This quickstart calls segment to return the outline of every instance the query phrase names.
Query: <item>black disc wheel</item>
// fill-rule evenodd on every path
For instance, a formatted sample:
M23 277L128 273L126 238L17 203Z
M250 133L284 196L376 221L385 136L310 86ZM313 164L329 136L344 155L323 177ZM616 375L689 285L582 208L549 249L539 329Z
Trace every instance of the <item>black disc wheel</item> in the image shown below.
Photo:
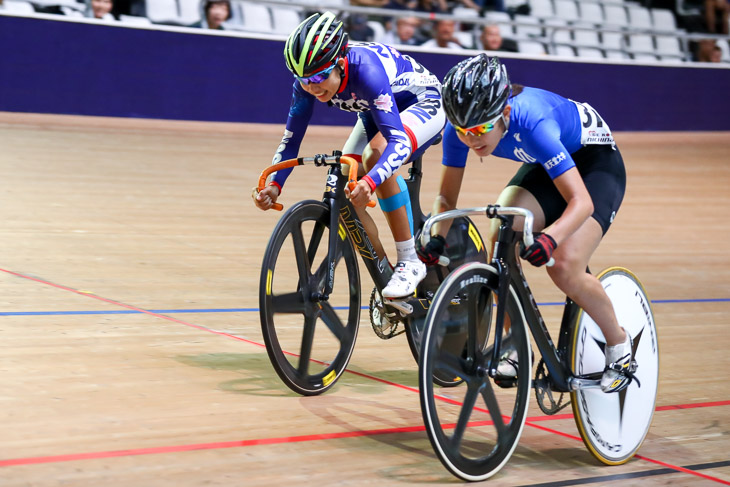
M303 201L290 208L275 227L264 255L260 281L260 315L263 336L271 363L282 381L292 390L303 395L317 395L332 387L347 366L355 345L360 315L360 290L359 273L354 248L343 226L330 229L330 210L324 203L316 201ZM334 272L334 289L326 300L320 298L330 272ZM327 255L331 231L336 232L336 250L333 256Z
M517 444L525 422L530 392L531 374L530 348L522 312L511 290L506 297L506 313L512 327L509 335L503 333L501 355L513 348L510 360L514 373L490 378L489 370L492 366L492 345L495 339L496 303L500 298L496 293L497 273L491 266L477 263L467 263L452 272L446 279L436 294L426 320L422 346L422 357L419 368L419 377L421 408L428 435L435 452L445 467L457 477L470 481L484 480L497 472L509 459ZM461 382L441 395L432 378L440 373L461 378ZM460 346L454 346L455 336L461 341Z
M423 304L431 302L441 284L449 273L466 262L472 262L487 263L487 254L483 240L476 227L467 216L454 219L446 237L447 247L446 255L451 260L447 266L436 265L427 267L427 275L417 288L417 296ZM425 326L426 317L425 313L418 314L414 313L415 316L410 317L405 320L406 330L409 346L415 361L419 361L423 330ZM454 377L447 373L438 373L433 377L436 384L445 387L451 387L461 382L459 378ZM463 337L458 337L451 335L452 346L461 346L464 342ZM455 311L451 318L452 322L466 319L466 315L460 315Z

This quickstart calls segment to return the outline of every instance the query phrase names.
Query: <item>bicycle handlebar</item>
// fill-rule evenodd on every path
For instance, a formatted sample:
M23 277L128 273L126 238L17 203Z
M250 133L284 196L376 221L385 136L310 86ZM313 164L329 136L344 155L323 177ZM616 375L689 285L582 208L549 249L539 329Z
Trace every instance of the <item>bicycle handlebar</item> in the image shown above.
M476 214L485 214L489 218L493 218L499 215L503 215L524 216L523 241L526 247L530 246L534 243L534 239L532 230L534 217L531 211L524 208L512 207L486 206L488 207L481 207L449 210L438 214L429 218L424 224L422 232L420 237L422 246L426 246L431 239L430 231L433 224L439 221L461 217ZM555 263L552 257L546 265L551 266Z
M280 170L308 164L313 164L317 166L340 164L345 164L349 165L348 188L352 192L357 182L357 176L358 162L352 157L341 155L330 155L318 154L313 157L299 158L291 159L274 164L264 169L260 175L258 185L255 189L256 195L266 187L266 180L269 175ZM281 211L284 207L279 203L275 203L271 206L274 210ZM367 205L369 207L375 207L375 202L371 200Z

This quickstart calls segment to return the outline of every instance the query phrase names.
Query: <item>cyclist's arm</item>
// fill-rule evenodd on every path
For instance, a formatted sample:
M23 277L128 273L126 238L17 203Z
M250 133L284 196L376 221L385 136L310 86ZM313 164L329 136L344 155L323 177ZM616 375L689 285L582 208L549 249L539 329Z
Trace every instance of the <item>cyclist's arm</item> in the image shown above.
M306 131L314 109L314 97L303 90L298 81L294 81L292 100L285 129L284 135L277 149L273 159L272 164L297 157L300 146ZM275 172L270 183L278 187L280 193L285 182L292 170L291 168Z
M560 128L555 120L544 120L534 127L529 143L535 146L534 153L550 176L553 182L567 204L566 208L561 216L552 224L543 231L553 237L558 244L574 233L593 213L593 203L580 174L570 154L560 140Z
M368 99L373 120L386 141L386 146L374 167L370 169L363 179L367 181L372 191L395 173L402 164L408 161L412 152L411 144L403 126L398 108L395 102L395 98L390 87L390 82L383 68L372 65L360 68L359 75Z
M457 208L458 198L463 179L466 161L469 149L464 143L459 140L451 123L447 122L442 141L443 154L442 159L442 169L439 192L434 202L431 215ZM445 237L453 220L444 220L434 224L431 231L431 235L440 235Z

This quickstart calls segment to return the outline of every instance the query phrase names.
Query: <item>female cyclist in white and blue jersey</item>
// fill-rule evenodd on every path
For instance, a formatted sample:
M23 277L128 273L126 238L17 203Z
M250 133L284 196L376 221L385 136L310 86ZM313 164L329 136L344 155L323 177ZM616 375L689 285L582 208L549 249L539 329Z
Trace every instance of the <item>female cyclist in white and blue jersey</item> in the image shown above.
M511 84L505 68L498 59L483 54L460 62L448 72L443 83L443 97L448 123L445 129L443 147L443 169L439 196L434 205L434 214L456 207L468 151L472 150L480 157L494 155L523 163L496 201L501 205L527 208L535 215L534 227L537 232L534 245L521 251L521 256L537 267L543 265L554 256L555 264L547 270L554 283L589 314L600 327L606 339L606 367L601 383L604 392L616 392L625 388L631 380L629 366L632 359L632 340L618 324L612 305L599 281L585 270L590 259L615 217L624 195L626 180L624 164L608 125L589 104L575 102L548 91ZM427 247L418 251L426 263L435 263L443 249L446 227L434 225L434 237ZM497 225L493 225L490 241L495 241ZM500 367L515 370L506 360Z
M446 121L442 106L440 81L416 61L392 48L378 43L349 43L341 22L330 12L313 15L300 24L288 38L285 48L286 67L294 74L293 96L284 136L274 157L274 163L296 157L317 100L344 110L358 113L358 120L341 152L362 162L367 172L349 195L361 218L380 258L385 256L382 245L378 241L374 221L363 211L372 194L376 193L394 237L398 256L393 277L383 291L385 298L400 298L411 295L426 273L426 267L416 256L408 193L404 178L395 174L400 166L419 156L441 132ZM266 188L253 200L259 208L267 210L276 202L291 169L277 172Z

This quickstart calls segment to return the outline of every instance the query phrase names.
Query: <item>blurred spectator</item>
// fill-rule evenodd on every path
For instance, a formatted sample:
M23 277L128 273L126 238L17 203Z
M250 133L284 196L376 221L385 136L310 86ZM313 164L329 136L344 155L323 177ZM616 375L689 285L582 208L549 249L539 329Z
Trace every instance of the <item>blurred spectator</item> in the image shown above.
M201 20L190 27L195 27L218 30L224 30L224 23L232 17L232 12L230 0L202 0L201 5Z
M730 0L705 0L705 4L704 8L705 12L705 18L708 32L713 33L720 33L726 35L728 34L728 20L730 12Z
M415 17L397 17L395 31L388 31L382 41L384 44L393 45L418 45L423 41L417 37L417 31L420 25L419 19Z
M697 47L695 57L695 61L702 62L712 62L713 52L715 49L719 49L716 43L715 39L703 39L697 42Z
M112 0L90 0L87 4L85 15L87 17L108 21L116 20L112 13L114 5Z
M501 11L506 11L504 0L481 0L482 10ZM476 2L479 3L481 2Z
M722 51L720 47L716 45L713 49L710 58L710 62L718 63L722 62Z
M418 0L416 5L413 10L420 12L435 13L449 13L449 9L446 0Z
M352 0L348 3L353 6L373 7L380 8L385 8L387 4L388 4L390 0Z
M454 34L455 32L456 22L452 20L441 20L435 23L434 29L433 38L422 44L422 47L429 47L431 48L436 47L454 49L459 49L464 47L459 43Z
M375 31L368 25L366 16L359 14L352 14L347 19L345 25L350 39L356 41L374 42L375 38Z
M518 52L517 44L514 40L501 37L500 27L496 24L488 24L483 27L480 37L483 50L514 52Z
M505 11L505 5L504 0L458 0L458 2L465 7L472 8L480 12L487 11Z
M413 10L417 7L418 0L389 0L385 6L385 8L396 10Z

